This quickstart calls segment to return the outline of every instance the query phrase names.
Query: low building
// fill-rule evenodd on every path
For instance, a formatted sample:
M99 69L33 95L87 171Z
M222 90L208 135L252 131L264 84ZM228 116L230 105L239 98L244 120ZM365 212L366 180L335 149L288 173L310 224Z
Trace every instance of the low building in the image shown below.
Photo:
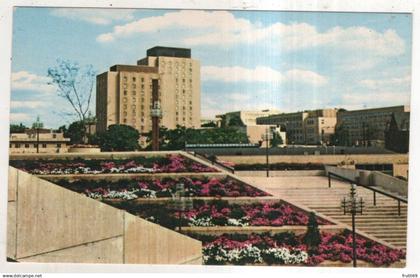
M320 109L318 110L311 110L289 113L285 113L267 116L268 117L261 117L257 118L256 123L260 125L271 125L280 126L284 128L286 132L287 144L311 144L315 145L322 144L329 144L332 136L334 132L337 119L336 120L337 109Z
M385 148L399 153L409 153L409 134L410 116L410 112L397 112L392 114L390 122L387 127L385 131Z
M252 126L257 125L256 119L260 117L264 117L281 113L277 110L270 110L266 110L256 111L239 111L229 112L224 114L216 115L216 120L219 127L224 126Z
M347 111L346 110L342 110L337 113L337 129L343 132L346 138L344 139L346 145L363 146L374 146L385 147L385 132L388 125L390 124L392 115L395 113L409 112L409 106L394 106L392 107L387 107L367 109ZM342 137L339 133L337 136Z
M70 138L65 138L63 133L59 132L53 132L52 130L44 129L39 129L39 136L37 135L37 131L32 129L28 129L25 133L14 133L10 134L10 139L9 152L13 154L26 153L64 153L68 152L68 145L70 141Z
M280 113L276 110L262 110L260 111L238 111L230 112L216 116L217 126L222 127L232 127L236 128L247 135L250 143L254 144L261 143L264 135L268 129L272 130L269 132L275 132L277 127L276 125L257 125L257 118L271 115ZM285 140L282 141L285 143Z

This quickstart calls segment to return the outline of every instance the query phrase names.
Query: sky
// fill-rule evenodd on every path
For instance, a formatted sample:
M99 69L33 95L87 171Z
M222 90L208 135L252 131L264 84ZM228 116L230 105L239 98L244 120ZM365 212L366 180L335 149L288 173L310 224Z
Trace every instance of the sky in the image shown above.
M156 46L186 47L191 49L193 58L201 62L201 118L211 119L217 114L231 111L246 110L276 109L282 112L300 111L309 109L332 108L358 109L410 104L412 20L411 14L369 13L296 12L189 10L101 9L49 8L31 8L17 7L13 14L11 122L31 125L39 115L45 126L53 128L70 123L77 118L68 115L71 110L69 104L61 98L47 76L48 68L57 66L57 58L76 62L82 66L91 64L98 74L108 70L113 64L136 64L137 60L145 57L147 49ZM90 107L93 115L95 111L95 101Z

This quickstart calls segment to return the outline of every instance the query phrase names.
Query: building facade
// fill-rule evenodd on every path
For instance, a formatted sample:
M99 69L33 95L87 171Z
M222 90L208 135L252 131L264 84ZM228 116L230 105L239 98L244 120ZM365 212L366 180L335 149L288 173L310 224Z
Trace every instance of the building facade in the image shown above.
M39 153L63 153L68 152L68 145L70 142L70 138L65 138L63 133L59 132L55 132L48 130L43 129L39 131L39 137L37 134L36 130L28 130L24 133L14 133L10 134L9 152L13 154L26 153L37 153L37 148Z
M394 106L392 107L388 107L368 109L348 111L339 111L337 114L337 133L341 132L345 134L338 137L345 137L346 145L365 146L375 146L384 147L385 141L385 132L387 127L391 121L391 118L394 113L409 112L409 106Z
M385 131L385 147L390 150L400 153L409 153L409 142L410 120L410 112L398 112L392 114L390 122Z
M226 114L216 115L216 121L218 122L218 126L252 126L257 125L256 119L260 117L266 117L272 115L278 114L281 112L277 110L262 110L260 111L237 111L225 113Z
M272 133L277 132L279 136L285 137L284 132L280 134L280 129L277 129L275 125L257 125L256 118L261 117L277 114L280 112L276 110L262 110L260 111L238 111L230 112L216 116L217 126L222 127L233 127L246 134L250 142L251 143L255 144L259 143L263 141L263 137L267 132L268 129ZM282 141L285 143L285 140Z
M163 47L155 47L147 50L147 57L138 61L136 65L116 65L111 67L109 71L97 76L96 106L97 132L105 131L110 124L122 124L132 126L142 133L150 132L152 128L152 120L151 115L153 86L158 86L159 100L162 113L160 125L173 130L177 125L194 128L200 127L200 64L198 60L191 59L191 49Z
M336 117L337 111L336 109L321 109L317 110L305 111L289 113L284 113L265 117L257 118L257 124L272 125L281 126L285 128L286 132L287 144L328 144L330 141L334 131L337 119Z

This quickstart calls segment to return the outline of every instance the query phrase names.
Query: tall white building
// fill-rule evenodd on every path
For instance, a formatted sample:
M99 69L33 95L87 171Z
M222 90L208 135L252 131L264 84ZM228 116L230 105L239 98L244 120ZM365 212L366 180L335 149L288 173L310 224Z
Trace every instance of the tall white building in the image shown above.
M97 76L96 108L97 124L97 132L105 131L109 125L116 124L130 125L143 133L150 131L152 127L151 112L153 86L157 86L162 113L160 125L173 130L177 125L196 128L200 127L200 116L201 112L200 103L200 65L199 61L192 59L190 49L182 48L162 47L158 46L147 50L147 57L138 61L136 65L113 65L110 70Z

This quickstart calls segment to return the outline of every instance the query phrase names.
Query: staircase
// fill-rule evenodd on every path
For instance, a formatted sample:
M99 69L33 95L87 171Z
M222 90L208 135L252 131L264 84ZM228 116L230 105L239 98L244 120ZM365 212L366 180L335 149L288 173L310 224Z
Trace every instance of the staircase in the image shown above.
M328 181L327 177L315 176L307 177L274 177L270 178L252 177L243 177L241 178L257 187L278 197L283 198L289 201L304 205L314 210L351 226L351 215L344 215L340 204L342 197L349 193L350 187L348 183L332 179L332 185L330 189L328 186ZM365 208L362 215L356 215L356 228L359 230L383 240L397 247L406 250L407 216L407 205L401 202L401 215L398 215L398 206L397 201L376 193L376 206L373 205L373 195L372 191L358 186L356 192L365 202Z

